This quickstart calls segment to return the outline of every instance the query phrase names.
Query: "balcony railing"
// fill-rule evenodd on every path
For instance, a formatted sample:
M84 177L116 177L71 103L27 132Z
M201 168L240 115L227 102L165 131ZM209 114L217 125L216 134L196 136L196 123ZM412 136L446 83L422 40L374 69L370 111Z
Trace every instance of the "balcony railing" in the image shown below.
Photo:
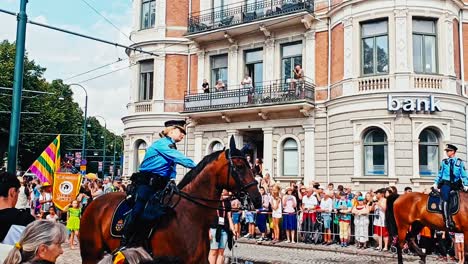
M228 109L246 107L251 107L267 105L272 105L285 104L297 102L307 102L313 104L315 101L315 85L306 81L296 81L288 79L289 80L279 80L257 84L253 87L247 88L228 89L227 91L193 94L185 95L184 100L184 112L191 112Z
M278 16L305 11L312 13L314 10L314 0L262 0L255 3L247 4L241 2L214 8L191 14L188 23L188 34L192 34L211 30L221 28L229 27L234 25L252 22Z

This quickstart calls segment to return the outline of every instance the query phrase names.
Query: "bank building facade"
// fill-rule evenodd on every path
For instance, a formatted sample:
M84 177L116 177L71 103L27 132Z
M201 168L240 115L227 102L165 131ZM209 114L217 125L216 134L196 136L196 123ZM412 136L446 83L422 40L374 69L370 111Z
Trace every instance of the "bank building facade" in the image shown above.
M124 177L136 172L147 148L157 139L167 119L185 119L189 122L186 139L178 144L178 149L198 162L207 154L228 146L228 138L233 135L239 147L248 145L248 153L254 158L262 158L264 171L282 183L300 180L307 184L311 182L342 184L358 190L394 185L401 189L407 185L419 190L431 185L444 155L444 144L451 143L459 148L457 156L466 161L468 97L465 82L468 77L468 10L468 1L402 0L349 0L173 0L169 1L133 0L134 30L131 35L135 47L155 52L157 56L129 52L132 74L127 115L122 119L125 126ZM294 69L299 64L305 77L301 79L294 79ZM201 86L205 78L210 89L206 93ZM252 80L251 85L242 82L247 75ZM180 169L178 177L182 177L184 170Z

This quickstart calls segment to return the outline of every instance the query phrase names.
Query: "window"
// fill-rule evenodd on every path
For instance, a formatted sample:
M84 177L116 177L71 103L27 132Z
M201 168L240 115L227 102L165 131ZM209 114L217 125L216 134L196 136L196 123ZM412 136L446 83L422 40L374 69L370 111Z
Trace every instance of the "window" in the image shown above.
M228 86L228 57L225 53L225 55L212 56L211 59L211 79L212 83L211 87L215 87L218 80L222 80L226 87Z
M147 146L146 142L142 141L138 143L137 148L137 153L136 164L135 168L138 170L143 160L146 153Z
M212 15L213 23L216 24L222 21L225 15L224 13L225 5L224 0L212 0Z
M300 43L294 43L282 45L281 50L282 62L281 60L282 65L281 67L282 71L282 75L281 75L284 82L285 82L294 77L293 71L295 66L297 65L301 65L302 67L302 43L298 42Z
M438 174L439 160L439 145L438 138L435 132L430 129L426 129L421 132L419 139L419 170L421 176L435 176Z
M381 74L388 73L389 69L388 42L388 23L386 19L382 21L377 21L369 22L361 24L361 36L362 66L362 75Z
M140 62L140 83L139 96L139 100L142 101L152 100L153 98L153 78L154 80L153 73L154 64L153 60L148 60L150 61L144 61Z
M437 72L436 55L436 22L432 20L413 19L413 59L414 71L417 73L424 73L429 74Z
M209 148L209 152L208 154L218 151L223 150L224 147L222 143L218 141L215 141L211 143Z
M364 138L364 161L365 175L387 175L387 137L384 131L375 127L367 132Z
M294 139L290 138L284 141L283 146L283 176L298 176L299 163L298 154L298 147L297 143Z
M261 49L259 50L250 50L245 52L245 59L246 73L252 78L253 86L259 89L261 88L263 80L263 50Z
M156 1L154 0L143 0L142 3L141 27L141 29L146 29L151 28L155 26L155 17Z

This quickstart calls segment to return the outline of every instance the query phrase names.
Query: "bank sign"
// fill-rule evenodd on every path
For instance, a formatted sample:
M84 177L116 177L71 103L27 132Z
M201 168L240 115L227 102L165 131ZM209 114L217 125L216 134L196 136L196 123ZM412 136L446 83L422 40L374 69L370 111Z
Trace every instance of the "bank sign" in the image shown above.
M435 99L434 95L430 95L424 98L424 97L409 98L402 96L394 97L389 94L387 100L387 107L388 111L397 111L401 110L404 112L418 112L422 111L427 112L442 112L442 109L440 105L440 100Z

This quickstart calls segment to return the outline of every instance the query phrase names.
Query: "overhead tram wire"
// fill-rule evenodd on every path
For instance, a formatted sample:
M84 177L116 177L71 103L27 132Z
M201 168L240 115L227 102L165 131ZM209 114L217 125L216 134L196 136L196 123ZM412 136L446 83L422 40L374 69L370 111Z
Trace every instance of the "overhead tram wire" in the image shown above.
M89 3L85 0L82 0L82 2L83 2L96 13L103 18L116 29L123 35L128 38L131 42L135 43L130 37L121 30L106 17L102 14L95 8Z
M115 61L98 67L84 72L79 74L74 75L63 80L66 81L67 81L75 78L98 70L114 64L128 60L128 58L123 59L119 58Z
M160 55L155 53L146 51L142 50L144 49L132 47L120 44L116 42L113 42L98 38L71 31L48 25L36 22L33 21L28 19L28 21L27 22L34 25L43 27L61 32L69 34L88 39L107 44L114 46L123 48L128 49L133 51L147 54L158 57ZM0 12L3 13L9 14L17 17L17 13L11 12L0 8Z

